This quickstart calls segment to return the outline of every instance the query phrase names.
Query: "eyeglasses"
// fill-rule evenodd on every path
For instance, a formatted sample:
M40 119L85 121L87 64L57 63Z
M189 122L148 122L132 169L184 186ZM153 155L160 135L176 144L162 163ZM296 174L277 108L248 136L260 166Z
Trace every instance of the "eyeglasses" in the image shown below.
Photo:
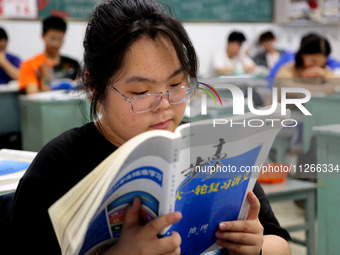
M64 39L62 36L62 38L54 36L46 36L46 40L51 44L55 45L59 45L63 44Z
M198 86L198 82L196 81L188 85L183 86L170 90L166 92L161 92L151 93L139 96L133 97L127 97L124 95L111 85L112 90L122 97L125 100L131 104L132 110L136 113L142 113L150 111L154 109L158 106L161 101L162 97L165 96L170 104L178 104L186 102L190 99L196 90Z

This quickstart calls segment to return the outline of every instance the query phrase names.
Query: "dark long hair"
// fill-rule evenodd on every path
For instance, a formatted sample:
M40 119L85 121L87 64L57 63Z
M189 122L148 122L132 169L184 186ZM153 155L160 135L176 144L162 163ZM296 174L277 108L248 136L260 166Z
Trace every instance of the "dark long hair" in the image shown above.
M108 92L108 87L118 76L124 64L126 54L132 44L144 36L154 39L160 35L164 35L168 37L172 43L176 52L183 69L190 77L196 78L197 74L198 62L194 48L183 26L162 8L161 4L151 0L106 0L99 4L95 9L88 23L84 41L84 64L82 72L82 84L91 99L91 119L98 121L97 110L99 103L105 102Z
M295 56L295 67L298 68L303 67L304 63L303 62L302 55L305 54L322 54L326 57L328 57L331 52L331 47L327 39L324 38L315 34L310 34L312 35L306 36L304 37L301 43L300 49L298 51Z

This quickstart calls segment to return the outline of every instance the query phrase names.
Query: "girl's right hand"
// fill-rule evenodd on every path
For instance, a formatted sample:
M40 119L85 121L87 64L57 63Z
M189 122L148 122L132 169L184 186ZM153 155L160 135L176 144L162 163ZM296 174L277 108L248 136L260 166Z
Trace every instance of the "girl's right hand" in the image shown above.
M325 77L325 69L317 66L313 66L315 67L311 67L305 68L303 72L302 73L302 78L321 78Z
M181 213L179 212L170 213L156 219L144 225L141 224L139 212L141 205L140 198L136 197L134 200L133 204L127 209L121 235L117 243L106 251L104 254L109 255L119 254L128 255L144 254L149 255L179 255L180 251L181 237L177 232L173 232L171 236L160 238L158 238L158 234L166 227L179 221L182 217Z

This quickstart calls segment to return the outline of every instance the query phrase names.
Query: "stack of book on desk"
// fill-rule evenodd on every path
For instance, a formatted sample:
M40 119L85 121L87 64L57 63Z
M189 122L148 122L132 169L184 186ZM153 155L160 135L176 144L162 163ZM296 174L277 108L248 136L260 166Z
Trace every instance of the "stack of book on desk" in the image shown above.
M36 152L21 151L17 150L1 149L0 152L0 193L2 193L10 191L15 190L17 186L20 179L34 158L36 154Z

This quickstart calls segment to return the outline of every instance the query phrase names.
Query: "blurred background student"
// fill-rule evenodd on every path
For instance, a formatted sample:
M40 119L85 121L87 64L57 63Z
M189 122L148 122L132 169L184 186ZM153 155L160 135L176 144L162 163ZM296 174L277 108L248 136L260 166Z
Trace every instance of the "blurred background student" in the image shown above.
M17 56L11 54L6 51L8 43L8 36L4 28L0 27L0 85L7 84L8 84L9 81L18 79L19 72L19 68L21 61Z
M276 77L277 73L283 65L287 64L287 63L295 61L295 55L296 53L292 51L288 50L284 51L279 59L270 71L270 72L266 78L273 79ZM300 50L303 46L303 45L309 42L315 40L319 40L317 39L322 38L326 39L328 44L329 44L328 40L325 38L315 33L308 33L301 38L300 46ZM329 55L328 56L326 62L326 66L330 68L330 69L334 71L336 69L340 67L340 61ZM269 81L268 88L272 88L273 84L274 83L270 82Z
M51 16L43 19L43 25L42 38L45 44L45 48L44 52L39 54L32 58L22 63L19 76L19 90L27 94L51 90L50 86L52 81L60 79L69 79L74 80L77 75L79 67L79 63L75 60L60 54L60 50L62 46L67 26L66 22L61 17Z
M327 39L323 37L314 35L311 35L303 38L300 48L295 55L295 60L284 65L279 70L275 79L275 86L279 88L278 95L280 95L280 89L283 87L304 88L313 93L324 93L328 94L335 93L335 87L339 85L340 79L327 65L327 59L331 52L331 46ZM284 128L280 131L279 136L287 136L291 138L291 146L287 156L290 162L291 163L296 164L301 153L302 149L302 130L304 115L293 105L287 105L291 110L291 117L299 122L295 128ZM305 95L299 93L288 93L286 98L297 98ZM316 160L316 155L307 158L314 160ZM316 153L312 147L311 153ZM317 163L315 162L307 162L310 163Z
M214 59L214 66L215 72L219 75L228 74L232 74L236 75L244 73L250 73L255 70L256 66L253 60L243 52L241 51L242 45L246 40L246 38L243 33L237 31L233 31L235 32L230 33L228 37L225 51L216 55Z
M335 78L339 77L327 66L327 59L331 52L331 48L330 44L326 38L319 36L313 36L305 37L298 51L295 55L295 61L287 63L280 68L276 76L275 83L276 87L294 87L305 88L312 92L335 93L334 89L337 82L330 78ZM290 95L293 96L300 96L298 95Z
M262 49L253 58L253 59L257 66L261 66L266 68L269 70L273 68L273 67L279 59L281 55L284 51L279 49L275 48L276 38L272 31L267 31L259 35L259 37L258 42Z

